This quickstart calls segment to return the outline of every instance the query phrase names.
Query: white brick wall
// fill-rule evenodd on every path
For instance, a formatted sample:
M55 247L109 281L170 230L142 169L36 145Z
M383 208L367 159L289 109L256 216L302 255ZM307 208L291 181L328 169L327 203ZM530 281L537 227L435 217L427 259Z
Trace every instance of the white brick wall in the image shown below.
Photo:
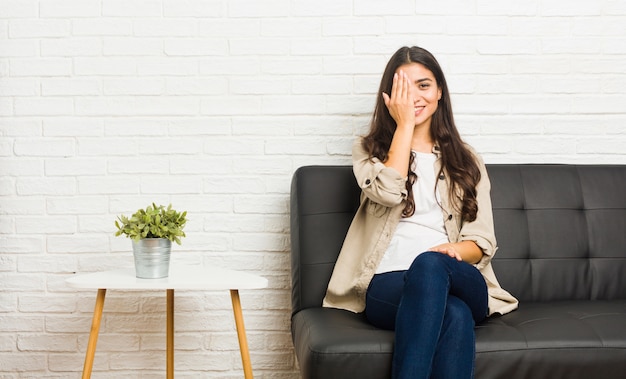
M289 332L289 184L294 169L305 164L348 164L351 140L366 130L380 75L390 54L402 45L418 44L437 55L448 77L459 127L464 137L480 151L487 162L626 163L626 1L546 0L507 2L493 0L393 1L355 0L0 0L0 379L80 377L96 292L70 290L63 281L72 274L132 265L129 240L113 237L115 215L131 212L153 201L189 210L188 238L175 248L175 261L242 269L268 277L271 286L263 291L241 291L254 370L258 378L298 378ZM95 364L94 378L162 378L164 367L164 295L109 292ZM241 378L241 364L227 293L182 292L176 301L176 369L178 378Z

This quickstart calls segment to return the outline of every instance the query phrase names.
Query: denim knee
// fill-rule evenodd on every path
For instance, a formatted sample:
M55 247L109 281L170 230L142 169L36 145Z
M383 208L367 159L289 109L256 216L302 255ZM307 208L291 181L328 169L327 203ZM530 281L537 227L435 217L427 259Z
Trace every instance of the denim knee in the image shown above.
M454 296L450 295L446 303L446 307L444 317L444 326L451 332L460 334L469 330L473 330L474 322L470 308L464 301Z
M420 254L415 258L408 271L409 272L417 271L418 272L433 272L433 269L442 268L446 267L443 265L445 259L453 259L446 255L441 253L428 251Z

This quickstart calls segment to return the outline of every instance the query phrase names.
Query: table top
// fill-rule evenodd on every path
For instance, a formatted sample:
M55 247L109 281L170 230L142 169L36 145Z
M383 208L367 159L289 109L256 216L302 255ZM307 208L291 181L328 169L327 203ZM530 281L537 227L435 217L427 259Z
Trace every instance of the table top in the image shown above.
M76 275L66 279L67 285L74 288L89 289L113 289L136 290L161 290L165 289L196 290L255 289L266 288L268 283L266 278L245 272L216 267L209 268L198 266L170 264L169 277L157 279L144 279L136 278L134 267Z

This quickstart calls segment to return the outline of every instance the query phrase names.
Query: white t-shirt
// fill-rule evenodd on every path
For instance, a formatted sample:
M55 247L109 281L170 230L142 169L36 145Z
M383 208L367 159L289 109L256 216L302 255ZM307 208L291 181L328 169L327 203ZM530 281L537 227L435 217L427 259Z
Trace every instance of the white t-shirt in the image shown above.
M418 255L437 245L449 242L445 228L441 209L437 200L439 196L436 191L436 174L434 170L434 163L436 159L436 155L429 153L412 152L415 156L413 171L418 175L413 187L413 195L415 202L415 212L411 217L401 218L389 245L376 271L376 274L393 271L407 270Z

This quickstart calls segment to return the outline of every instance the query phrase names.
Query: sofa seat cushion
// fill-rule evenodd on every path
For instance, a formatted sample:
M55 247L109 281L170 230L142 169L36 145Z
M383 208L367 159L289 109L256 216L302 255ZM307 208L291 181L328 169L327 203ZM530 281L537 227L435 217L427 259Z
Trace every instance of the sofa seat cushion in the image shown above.
M621 378L626 372L626 300L604 301L588 301L537 302L522 302L518 310L500 317L493 317L478 325L476 329L476 378L524 378L541 377L564 378Z
M394 332L378 329L367 322L363 314L357 314L343 310L327 308L307 308L296 313L292 318L292 335L303 379L316 378L346 378L373 379L389 378L391 371L391 361L393 350Z
M504 316L490 318L476 326L476 378L505 378L509 379L541 377L562 378L621 378L626 371L626 300L611 301L572 301L537 303L523 302L519 309ZM376 328L368 323L363 314L356 314L342 310L322 308L309 308L296 313L292 320L292 333L304 379L316 377L341 378L389 378L393 348L394 333Z

